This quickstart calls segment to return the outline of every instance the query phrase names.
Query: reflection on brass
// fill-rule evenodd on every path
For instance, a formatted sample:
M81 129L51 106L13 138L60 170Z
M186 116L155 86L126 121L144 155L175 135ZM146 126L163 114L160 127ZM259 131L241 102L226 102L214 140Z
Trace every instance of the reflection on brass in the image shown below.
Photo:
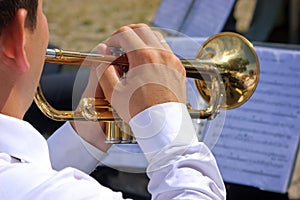
M235 108L245 103L252 95L258 83L259 77L259 65L257 56L251 43L246 39L238 34L228 33L222 33L212 37L205 42L195 58L200 59L202 62L211 63L219 72L222 78L226 98L220 107L223 109L230 109ZM195 79L195 83L197 88L202 97L208 102L210 101L212 91L211 88L211 82L208 80Z
M229 32L225 32L213 36L204 43L198 53L195 59L181 59L186 71L187 77L194 78L195 85L199 93L208 104L206 110L193 110L189 105L188 109L192 118L212 119L216 116L220 109L230 109L235 108L245 103L252 95L258 83L259 77L259 65L257 56L251 43L241 35ZM85 98L81 100L80 109L77 111L61 111L54 108L48 103L43 94L41 87L39 86L34 99L36 104L45 115L55 120L80 120L101 121L106 124L106 132L107 142L112 143L130 143L135 141L128 126L118 117L111 106L105 99ZM65 51L58 49L48 49L46 55L45 62L50 63L56 63L79 66L84 62L85 65L95 63L110 63L120 67L126 73L128 69L128 61L125 53L119 56Z

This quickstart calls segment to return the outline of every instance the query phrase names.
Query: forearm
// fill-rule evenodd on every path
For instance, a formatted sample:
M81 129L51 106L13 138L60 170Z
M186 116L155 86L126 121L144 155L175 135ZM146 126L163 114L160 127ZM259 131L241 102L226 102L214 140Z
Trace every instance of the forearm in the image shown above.
M149 191L152 195L153 199L171 199L177 197L188 199L225 199L225 189L223 181L221 177L215 160L211 152L204 144L197 141L196 135L190 117L184 104L174 103L168 103L152 107L137 115L130 123L139 144L144 152L149 164L147 169L147 173L150 179L149 186Z
M198 143L200 144L195 144L186 149L182 155L177 157L175 160L171 160L166 156L156 156L149 166L147 173L150 179L148 188L150 193L152 194L153 199L177 199L174 197L179 197L182 199L225 199L226 195L225 188L214 158L211 153L204 144ZM156 161L165 166L154 170L152 166L157 164ZM179 152L183 150L178 147L178 150L172 150Z
M53 169L60 170L66 167L73 167L81 170L89 174L93 169L94 170L97 165L102 158L107 154L97 149L93 146L89 144L80 137L74 130L71 125L67 122L59 129L47 140L49 148L50 157Z

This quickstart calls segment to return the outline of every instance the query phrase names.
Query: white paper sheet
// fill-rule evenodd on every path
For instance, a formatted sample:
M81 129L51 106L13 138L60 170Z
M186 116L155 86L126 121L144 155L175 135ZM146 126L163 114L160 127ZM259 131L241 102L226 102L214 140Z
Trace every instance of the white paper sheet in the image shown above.
M220 32L223 28L235 2L235 0L186 0L182 1L178 0L163 0L157 12L153 21L153 25L158 27L170 29L193 37L206 37Z
M223 176L224 180L233 183L254 186L266 190L278 192L286 192L288 188L291 177L299 142L300 128L300 122L299 118L300 110L300 51L295 51L272 48L256 47L261 67L261 74L258 87L250 100L239 108L227 111L226 116L226 121L220 138L213 150Z
M211 36L220 32L221 32L226 22L234 4L236 0L195 0L194 4L182 27L179 31L189 36L194 37L204 37Z
M175 31L179 31L185 20L188 14L189 13L194 0L183 0L185 1L179 0L162 0L154 19L153 18L152 24L157 27L165 28L170 29Z

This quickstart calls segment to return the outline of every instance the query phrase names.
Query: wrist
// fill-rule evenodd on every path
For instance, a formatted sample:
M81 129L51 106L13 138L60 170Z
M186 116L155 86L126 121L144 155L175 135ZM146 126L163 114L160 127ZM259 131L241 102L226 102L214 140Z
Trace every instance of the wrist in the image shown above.
M103 127L100 122L80 121L70 121L70 124L76 133L84 140L88 143L92 145L98 149L104 152L108 152L107 151L111 146L111 144L108 144L104 141L106 141L106 138L103 129L104 131Z
M172 146L188 146L198 141L194 127L189 113L185 104L173 102L161 104L152 107L141 112L131 119L129 123L135 136L138 143L149 161L156 155L160 152Z

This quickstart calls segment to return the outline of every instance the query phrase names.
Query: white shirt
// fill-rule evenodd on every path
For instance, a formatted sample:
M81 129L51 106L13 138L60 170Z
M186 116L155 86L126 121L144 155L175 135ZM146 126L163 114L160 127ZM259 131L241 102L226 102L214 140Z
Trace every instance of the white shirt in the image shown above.
M81 139L67 123L48 139L48 144L41 134L26 122L0 114L0 200L18 200L16 199L29 200L40 199L44 200L93 199L122 199L122 194L111 190L101 185L87 174L81 171L90 172L103 160L110 157L110 150L106 153L101 152ZM130 125L136 137L141 148L144 152L149 165L147 169L147 173L150 179L148 189L154 199L225 199L226 194L224 185L214 157L204 144L197 142L193 126L185 105L177 103L167 103L152 107L138 114L130 121Z

